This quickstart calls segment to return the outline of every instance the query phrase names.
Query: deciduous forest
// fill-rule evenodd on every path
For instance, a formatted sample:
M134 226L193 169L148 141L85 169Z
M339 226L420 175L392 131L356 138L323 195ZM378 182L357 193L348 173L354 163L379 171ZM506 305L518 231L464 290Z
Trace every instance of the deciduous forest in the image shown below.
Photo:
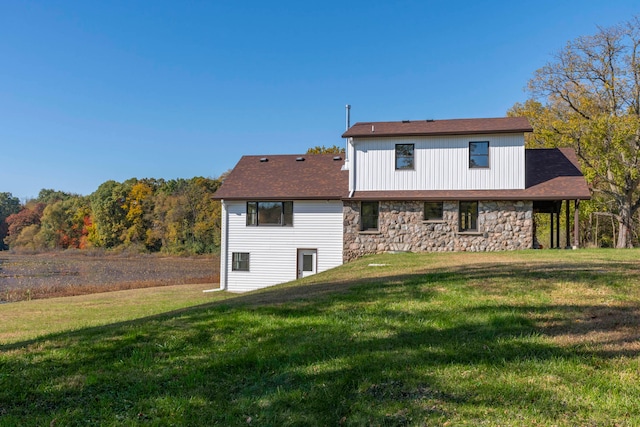
M124 182L108 181L101 184L89 197L48 189L41 190L36 198L22 203L10 193L0 193L0 248L22 251L42 251L74 248L78 249L99 248L140 252L161 252L169 254L194 254L215 253L219 247L220 231L220 203L211 198L223 179L197 177L189 179L164 180L160 179L130 179Z

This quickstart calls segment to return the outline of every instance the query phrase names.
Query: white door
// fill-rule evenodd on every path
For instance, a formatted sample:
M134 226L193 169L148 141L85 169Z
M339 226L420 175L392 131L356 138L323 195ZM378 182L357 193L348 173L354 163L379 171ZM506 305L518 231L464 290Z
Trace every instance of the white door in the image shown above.
M314 274L318 271L316 270L317 258L317 250L313 249L298 249L298 257L297 268L298 272L297 277L300 278L309 276Z

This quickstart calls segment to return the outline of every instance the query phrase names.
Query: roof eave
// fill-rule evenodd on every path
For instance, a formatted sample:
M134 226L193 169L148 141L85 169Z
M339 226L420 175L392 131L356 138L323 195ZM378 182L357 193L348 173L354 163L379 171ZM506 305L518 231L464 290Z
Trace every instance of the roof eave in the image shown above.
M400 137L405 136L409 137L422 136L441 136L464 135L476 135L499 134L516 134L533 132L533 128L524 128L520 129L496 130L445 131L441 132L404 132L382 133L373 132L363 133L355 132L351 133L348 131L342 134L342 138L370 138L393 137Z

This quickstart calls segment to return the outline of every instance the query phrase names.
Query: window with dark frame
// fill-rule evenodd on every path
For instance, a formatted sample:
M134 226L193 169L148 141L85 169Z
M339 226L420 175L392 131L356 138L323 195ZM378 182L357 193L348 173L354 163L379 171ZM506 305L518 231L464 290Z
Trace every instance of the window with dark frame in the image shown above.
M410 169L414 169L414 144L395 144L396 166L396 170Z
M428 221L439 221L443 220L443 201L429 201L424 203L424 216L423 220Z
M249 271L249 253L233 252L232 255L232 271Z
M478 213L478 201L461 201L459 204L459 232L471 232L478 231L477 227Z
M479 142L469 142L469 168L489 168L489 141L481 141Z
M378 231L379 204L378 202L361 202L361 231Z
M260 201L247 202L247 207L246 226L293 226L293 202L291 201L280 202Z

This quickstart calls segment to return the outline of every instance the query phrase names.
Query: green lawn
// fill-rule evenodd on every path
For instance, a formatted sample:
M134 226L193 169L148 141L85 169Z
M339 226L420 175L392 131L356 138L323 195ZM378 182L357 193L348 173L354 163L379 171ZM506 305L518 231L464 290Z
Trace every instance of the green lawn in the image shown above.
M74 299L50 301L50 309L40 313L58 320L42 322L40 331L6 333L0 343L0 425L68 426L79 425L239 425L274 426L377 425L640 426L640 250L551 250L486 254L402 254L367 257L334 270L293 283L243 295L218 293L193 296L193 307L163 314L156 313L186 306L188 302L177 303L180 287L144 302L147 288L113 295L111 310L130 296L138 301L113 319L114 323L97 326L96 313L110 305L97 308L87 301L73 306ZM19 307L24 307L25 323L38 324L38 315L28 309L33 301L0 306L0 322L11 313L11 325L20 325ZM64 317L64 300L74 307Z

